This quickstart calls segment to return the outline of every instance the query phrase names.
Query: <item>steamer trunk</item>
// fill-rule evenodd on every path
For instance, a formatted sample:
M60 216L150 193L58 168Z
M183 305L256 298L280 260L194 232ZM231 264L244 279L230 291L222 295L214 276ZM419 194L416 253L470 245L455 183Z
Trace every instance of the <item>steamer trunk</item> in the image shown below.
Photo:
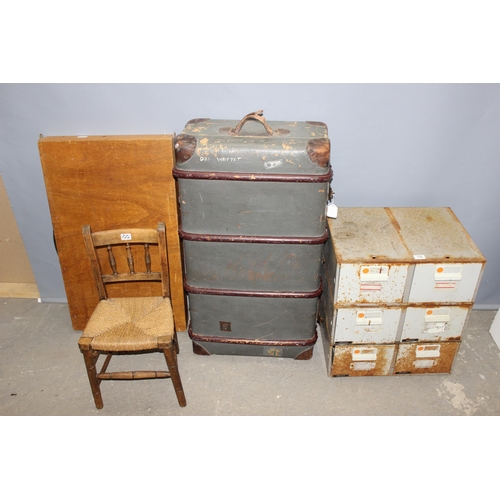
M321 293L321 265L323 246L328 236L326 229L326 209L332 175L330 164L330 144L326 125L319 122L266 122L260 111L246 116L240 121L201 119L191 120L176 139L176 164L173 175L177 178L181 223L180 235L183 241L186 291L189 299L190 317L189 332L196 354L222 354L290 357L297 359L310 359L316 339L316 323L318 298Z

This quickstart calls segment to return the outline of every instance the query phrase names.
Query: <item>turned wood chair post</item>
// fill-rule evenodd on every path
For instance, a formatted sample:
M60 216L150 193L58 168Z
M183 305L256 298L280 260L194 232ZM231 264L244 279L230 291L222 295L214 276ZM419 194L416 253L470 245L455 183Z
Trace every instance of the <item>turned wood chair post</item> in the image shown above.
M173 385L175 390L179 405L182 407L186 406L186 401L178 369L177 360L177 355L173 340L174 339L170 339L166 342L162 342L159 338L159 346L163 351L167 365L168 366Z
M92 271L97 288L99 297L99 300L107 299L107 292L102 280L102 272L100 262L97 256L93 241L92 236L90 225L87 225L83 227L82 231L87 252L91 262Z
M79 346L83 355L92 392L97 409L103 409L103 402L100 389L100 381L97 376L96 364L99 354L90 348L90 342L85 339L80 339Z

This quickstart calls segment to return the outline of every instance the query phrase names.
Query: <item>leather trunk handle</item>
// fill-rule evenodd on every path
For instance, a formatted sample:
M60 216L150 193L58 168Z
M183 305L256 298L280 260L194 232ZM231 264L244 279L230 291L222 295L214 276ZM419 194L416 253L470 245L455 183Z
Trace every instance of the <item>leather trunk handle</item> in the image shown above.
M265 119L263 115L263 109L255 112L250 113L243 117L239 123L232 129L228 132L232 135L239 135L240 132L245 122L251 119L255 120L261 123L264 127L269 136L273 135L273 131L271 127L267 124Z

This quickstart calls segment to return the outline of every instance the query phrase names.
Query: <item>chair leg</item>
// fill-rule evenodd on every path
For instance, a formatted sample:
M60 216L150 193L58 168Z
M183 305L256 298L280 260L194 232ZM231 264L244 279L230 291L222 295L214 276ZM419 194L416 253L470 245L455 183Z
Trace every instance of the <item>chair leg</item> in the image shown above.
M179 354L180 351L179 346L177 334L177 332L174 332L173 340L176 353Z
M100 381L97 377L96 363L97 361L98 355L95 351L91 350L83 350L82 353L84 357L85 363L90 384L95 403L97 409L103 409L103 403L100 388Z
M175 390L179 405L182 407L186 407L186 400L182 385L180 376L178 371L176 350L174 346L174 342L171 342L169 347L163 348L163 351L172 381Z

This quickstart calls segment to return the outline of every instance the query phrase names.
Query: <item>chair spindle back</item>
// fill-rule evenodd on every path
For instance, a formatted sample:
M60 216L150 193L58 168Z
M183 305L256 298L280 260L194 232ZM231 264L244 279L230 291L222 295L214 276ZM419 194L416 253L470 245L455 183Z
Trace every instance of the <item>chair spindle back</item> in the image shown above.
M82 228L86 249L91 262L100 300L108 299L106 284L124 282L157 281L162 283L162 295L167 298L170 294L165 223L160 222L157 229L130 228L93 232L88 224ZM118 270L117 260L113 250L121 247L125 248L128 271ZM150 250L150 246L156 246L159 254L160 271L152 272L152 262ZM132 248L142 245L144 255L144 266L136 265ZM111 273L103 273L104 266L99 256L98 248L106 248L109 266ZM136 267L144 267L146 271L136 271Z

